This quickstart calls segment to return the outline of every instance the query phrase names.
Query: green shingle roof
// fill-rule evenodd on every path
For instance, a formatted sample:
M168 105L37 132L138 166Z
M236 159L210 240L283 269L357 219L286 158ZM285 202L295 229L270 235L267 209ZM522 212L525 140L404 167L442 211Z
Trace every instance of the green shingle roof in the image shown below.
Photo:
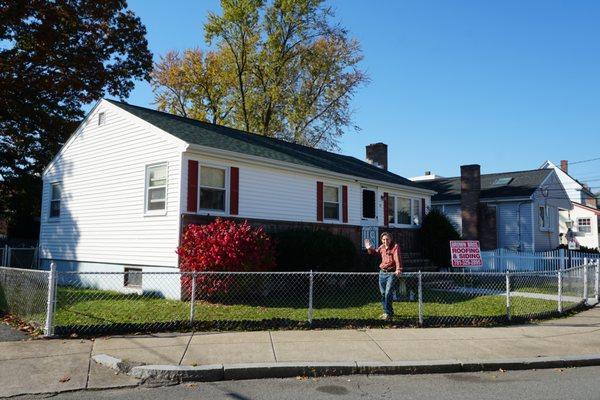
M188 143L260 157L304 166L313 167L333 172L352 176L422 189L426 189L424 186L355 158L259 135L246 132L223 126L178 116L113 100L106 100L111 103L180 139Z
M537 169L533 170L489 174L485 174L481 175L481 188L480 199L505 198L513 197L517 198L528 197L532 195L553 170L551 169ZM426 187L437 192L432 198L432 202L460 200L461 192L461 181L459 177L437 179L430 181L420 182ZM504 184L494 185L494 183L504 178L510 178L509 184Z

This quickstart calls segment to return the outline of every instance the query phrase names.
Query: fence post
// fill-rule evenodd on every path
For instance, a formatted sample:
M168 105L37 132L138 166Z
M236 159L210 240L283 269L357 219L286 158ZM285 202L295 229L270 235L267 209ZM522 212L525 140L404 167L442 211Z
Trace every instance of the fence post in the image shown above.
M48 289L46 321L45 320L44 337L50 337L54 336L54 317L56 301L56 289L57 279L56 264L52 261L50 265L50 270L48 276Z
M561 314L563 310L562 303L562 276L563 272L564 271L560 270L558 272L558 313Z
M588 295L588 267L587 263L588 259L584 257L583 263L584 261L583 268L583 301L585 305L587 303Z
M559 253L560 261L559 259L560 264L559 266L561 270L564 270L565 268L565 251L562 247L560 250L559 248Z
M7 250L6 263L6 267L10 267L11 265L11 255L12 251L11 250L12 248L7 246L6 252Z
M196 289L196 272L192 272L192 282L190 306L190 326L193 326L194 319L195 313L195 309Z
M423 303L422 282L422 273L419 269L418 274L418 311L419 325L423 327Z
M503 268L504 270L503 253L503 249L501 248L499 249L498 250L498 269L500 272ZM508 269L508 266L505 268Z
M313 318L313 295L314 275L313 270L310 270L309 275L309 289L308 310L308 314L307 316L309 324L312 324Z
M600 291L599 293L600 287L600 260L596 260L595 265L595 298L597 303L600 302Z
M506 285L506 312L507 320L510 321L511 319L511 308L510 287L510 272L506 271L505 277Z

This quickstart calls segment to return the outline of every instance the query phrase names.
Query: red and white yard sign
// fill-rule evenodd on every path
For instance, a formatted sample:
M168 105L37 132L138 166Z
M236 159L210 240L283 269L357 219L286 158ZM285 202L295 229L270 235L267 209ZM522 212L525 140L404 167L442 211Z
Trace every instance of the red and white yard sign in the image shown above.
M467 240L460 240L456 241L450 241L452 267L482 267L483 263L481 255L479 241Z

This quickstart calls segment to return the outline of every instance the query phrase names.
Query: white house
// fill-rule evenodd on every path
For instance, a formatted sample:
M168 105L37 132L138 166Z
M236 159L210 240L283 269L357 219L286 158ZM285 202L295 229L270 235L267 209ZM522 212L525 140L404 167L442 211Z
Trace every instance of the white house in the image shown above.
M359 245L363 231L371 234L384 226L406 241L413 237L434 192L386 170L388 147L380 143L368 147L372 164L380 164L381 168L355 158L307 147L111 100L101 100L94 107L43 173L43 188L40 242L40 254L45 267L53 260L61 270L122 272L108 283L92 275L80 277L88 284L116 290L156 290L168 297L178 298L180 294L177 275L141 283L131 271L172 271L178 267L178 258L175 252L186 224L206 223L218 216L247 220L274 230L302 227L322 227L346 235Z
M560 231L562 235L564 244L566 244L566 235L569 227L575 235L575 241L581 246L597 249L599 246L599 236L598 223L600 212L597 208L595 196L586 185L582 184L568 173L568 160L562 160L560 168L549 160L543 163L540 169L547 168L554 169L561 183L568 195L573 205L572 210L561 210L560 215Z

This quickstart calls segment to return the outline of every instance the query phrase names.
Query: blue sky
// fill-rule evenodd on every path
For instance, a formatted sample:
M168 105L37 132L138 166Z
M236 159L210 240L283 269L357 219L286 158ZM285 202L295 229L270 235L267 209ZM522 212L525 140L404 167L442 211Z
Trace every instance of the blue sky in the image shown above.
M361 43L365 58L363 64L372 82L358 91L353 103L355 121L363 130L358 133L349 132L340 142L341 153L364 159L366 144L381 141L389 145L390 170L406 177L421 175L425 169L444 176L457 176L460 164L479 163L484 173L538 168L547 158L558 163L562 159L576 161L600 157L600 1L388 1L330 0L329 4L336 10L336 17ZM205 46L203 28L208 11L220 11L219 0L190 1L179 0L163 1L129 0L129 5L147 27L150 47L156 59L169 50ZM127 101L142 106L152 106L153 96L149 85L140 81ZM582 178L600 178L600 161L572 165L571 173ZM591 186L600 186L599 181L590 181Z

